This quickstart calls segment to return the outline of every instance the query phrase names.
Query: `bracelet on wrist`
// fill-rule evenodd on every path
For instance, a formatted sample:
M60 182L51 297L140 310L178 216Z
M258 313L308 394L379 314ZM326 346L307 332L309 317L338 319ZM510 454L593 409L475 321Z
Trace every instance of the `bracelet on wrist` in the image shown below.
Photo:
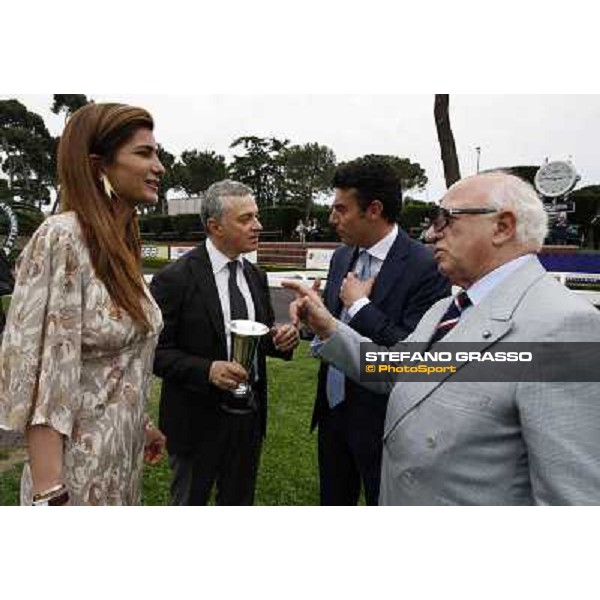
M47 500L35 503L34 506L63 506L69 502L70 498L68 491L66 490L59 495Z
M68 490L65 484L61 483L41 493L33 495L32 506L58 506L66 504L69 500L69 495Z

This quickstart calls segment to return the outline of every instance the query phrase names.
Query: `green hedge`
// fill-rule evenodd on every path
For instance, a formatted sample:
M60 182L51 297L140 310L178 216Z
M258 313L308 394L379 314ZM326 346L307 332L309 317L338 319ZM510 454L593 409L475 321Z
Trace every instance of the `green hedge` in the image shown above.
M398 220L402 227L407 231L412 228L421 228L423 223L427 216L432 204L416 200L408 199L403 206Z
M204 230L202 222L200 216L197 214L179 214L171 217L173 224L175 229L179 230L192 231L202 231Z
M188 236L192 233L203 232L203 226L199 214L181 214L179 215L144 215L140 217L140 232L147 234L153 234L174 233L184 238Z
M160 215L152 214L140 216L140 230L145 239L152 239L152 235L159 239L178 239L182 240L199 239L197 234L204 231L200 216L196 214L168 215ZM265 207L260 210L259 217L265 231L281 231L284 240L296 239L295 229L300 219L305 220L304 210L298 206L285 205L276 207ZM329 210L327 206L317 205L312 208L311 220L317 218L319 225L319 240L336 240L335 231L328 225Z
M282 231L285 239L289 239L292 235L300 219L303 219L304 215L302 208L294 206L282 206L278 207L266 207L261 209L259 217L265 231Z
M300 207L288 205L274 207L266 207L261 209L259 217L265 231L282 231L284 240L296 240L297 236L295 232L296 227L300 219L306 221L304 210ZM314 205L311 212L310 220L311 224L313 217L317 219L319 226L319 232L318 239L322 241L337 241L335 231L328 225L330 208L323 205Z
M139 221L140 231L144 233L160 234L167 231L173 231L173 227L171 217L167 215L148 215L140 217Z
M312 211L311 219L316 218L319 225L319 232L318 241L339 241L334 229L329 224L329 219L331 210L329 206L323 205L314 205Z

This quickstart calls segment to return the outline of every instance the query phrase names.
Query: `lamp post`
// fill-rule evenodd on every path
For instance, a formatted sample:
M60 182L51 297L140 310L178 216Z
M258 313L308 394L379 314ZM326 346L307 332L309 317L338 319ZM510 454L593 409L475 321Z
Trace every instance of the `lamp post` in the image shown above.
M476 173L479 174L480 170L480 161L481 151L481 147L478 146L475 148L477 156L476 169Z

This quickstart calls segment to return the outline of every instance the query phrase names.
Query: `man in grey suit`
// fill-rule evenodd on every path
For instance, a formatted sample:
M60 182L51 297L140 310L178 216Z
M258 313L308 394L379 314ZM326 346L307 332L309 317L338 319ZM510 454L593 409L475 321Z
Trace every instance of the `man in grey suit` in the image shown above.
M393 388L387 410L384 434L380 504L395 505L479 504L494 505L563 504L600 504L600 396L597 383L573 382L460 382L450 373L442 381L361 383L377 391ZM477 342L483 352L502 342L598 342L600 338L600 313L546 273L536 256L547 233L547 216L533 187L518 178L502 173L488 173L464 179L450 188L432 217L427 234L434 247L439 270L464 291L452 298L440 300L424 316L411 336L392 348L401 351L409 342L420 342L423 348L433 347L443 336L444 342ZM369 341L329 315L316 293L291 283L299 298L290 306L294 320L303 317L324 342L320 356L355 380L360 381L360 341Z

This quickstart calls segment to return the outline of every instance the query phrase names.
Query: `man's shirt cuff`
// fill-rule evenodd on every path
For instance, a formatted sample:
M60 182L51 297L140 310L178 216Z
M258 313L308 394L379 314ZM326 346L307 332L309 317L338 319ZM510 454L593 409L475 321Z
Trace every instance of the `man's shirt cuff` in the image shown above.
M358 299L352 304L348 310L348 314L351 320L365 305L371 304L369 298L365 297Z

